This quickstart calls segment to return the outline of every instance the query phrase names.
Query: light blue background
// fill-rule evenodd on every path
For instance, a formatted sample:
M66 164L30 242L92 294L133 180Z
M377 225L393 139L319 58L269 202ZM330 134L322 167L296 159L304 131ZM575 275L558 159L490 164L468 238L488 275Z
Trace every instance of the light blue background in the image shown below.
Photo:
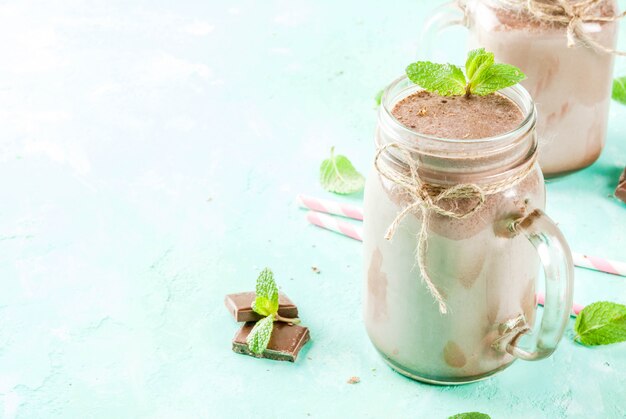
M318 166L333 145L366 174L373 155L374 95L416 56L418 33L432 4L418 1L379 2L292 0L244 1L13 1L0 3L0 229L0 418L64 417L212 417L441 417L476 409L497 418L582 417L609 418L626 417L626 344L590 349L573 343L571 329L553 358L534 363L519 362L500 375L480 383L459 387L433 387L410 381L388 369L369 344L361 320L361 244L308 225L293 199L300 192L329 198L318 185ZM548 185L548 213L557 221L575 251L626 261L626 206L611 196L621 169L626 165L626 107L612 104L608 143L602 157L593 167ZM296 364L260 360L231 353L230 341L238 327L221 304L225 293L252 289L259 269L272 266L280 285L298 305L313 338ZM577 269L575 299L584 304L604 298L626 304L626 278ZM462 31L451 31L440 44L454 58L462 49ZM617 70L626 75L626 58L617 60ZM362 378L358 385L345 384L351 375ZM623 27L621 46L626 47Z

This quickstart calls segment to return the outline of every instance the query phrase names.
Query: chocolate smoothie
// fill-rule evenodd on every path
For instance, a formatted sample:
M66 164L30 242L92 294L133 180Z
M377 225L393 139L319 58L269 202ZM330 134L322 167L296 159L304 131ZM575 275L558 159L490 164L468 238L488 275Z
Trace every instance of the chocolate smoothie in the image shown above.
M398 186L383 178L374 170L368 178L365 193L364 235L365 267L365 322L368 333L375 347L393 368L410 377L433 383L457 383L478 380L505 368L513 361L513 357L491 347L502 334L503 323L522 315L530 327L535 317L535 283L539 270L539 261L532 246L524 237L512 236L507 229L509 222L544 206L543 176L535 164L522 180L501 192L488 196L479 211L464 219L456 219L429 212L426 268L434 284L444 297L449 312L442 314L423 281L416 265L417 235L422 224L419 211L403 219L391 242L384 239L385 233L397 214L411 202ZM441 168L437 182L476 183L491 182L499 176L509 176L529 161L524 147L534 147L534 131L524 133L512 146L476 155L476 141L504 134L519 127L527 114L505 95L495 94L483 97L442 97L422 91L389 102L390 116L382 109L376 141L379 146L396 140L388 126L401 125L415 132L415 143L422 141L420 134L442 138L466 140L443 144L453 148L449 157L424 152L423 160ZM457 208L476 204L470 200L460 200L448 204Z
M493 94L485 96L454 96L444 97L425 91L419 91L398 102L392 110L393 116L401 123L419 133L443 138L456 139L470 139L487 138L514 130L523 121L523 115L518 106L510 100L498 94Z
M539 21L523 11L508 10L505 6L499 6L499 1L467 0L470 34L470 48L482 47L494 53L497 60L518 66L528 77L522 84L530 93L536 102L538 111L539 159L545 176L554 176L583 168L591 164L598 158L605 142L612 81L613 55L580 44L568 48L565 24ZM584 32L598 43L608 48L615 48L617 33L617 22L583 22ZM604 0L587 13L596 16L613 16L617 8L614 0Z

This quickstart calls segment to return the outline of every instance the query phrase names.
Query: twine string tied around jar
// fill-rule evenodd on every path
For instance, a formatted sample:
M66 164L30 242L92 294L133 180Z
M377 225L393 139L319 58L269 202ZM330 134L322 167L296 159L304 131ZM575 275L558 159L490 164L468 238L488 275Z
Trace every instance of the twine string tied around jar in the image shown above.
M612 22L620 19L626 16L626 12L610 16L600 16L593 13L593 8L597 6L602 0L585 0L577 2L572 2L569 0L555 0L549 3L537 0L501 0L501 2L518 9L525 9L537 20L546 22L561 23L567 25L567 43L568 47L572 47L576 45L577 41L589 46L597 51L615 55L626 56L626 52L617 50L607 47L596 41L592 37L584 27L584 23L599 22Z
M425 263L428 237L428 225L430 212L457 220L468 218L477 212L483 207L487 196L495 194L511 187L523 180L532 170L535 162L534 158L527 162L525 167L511 176L496 182L480 186L472 183L461 183L448 186L425 182L419 175L419 165L417 159L413 158L409 150L397 143L390 143L380 147L377 151L374 161L375 168L379 174L400 188L408 197L409 204L404 207L396 216L386 231L385 239L391 241L402 221L410 213L419 214L420 228L417 237L416 260L421 276L430 293L439 306L439 312L446 315L448 308L443 296L432 280ZM401 164L408 168L408 172L394 169L380 163L381 156L391 148L396 149L401 157L396 156ZM460 209L457 204L452 210L442 206L444 202L458 203L461 199L472 199L477 202L464 209Z

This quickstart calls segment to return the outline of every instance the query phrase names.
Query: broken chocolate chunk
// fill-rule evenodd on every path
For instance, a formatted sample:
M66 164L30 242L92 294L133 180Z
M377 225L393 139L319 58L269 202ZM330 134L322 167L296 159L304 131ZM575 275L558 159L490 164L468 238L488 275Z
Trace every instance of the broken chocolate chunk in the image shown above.
M255 324L254 322L247 322L242 326L233 339L232 344L232 348L234 352L261 358L265 358L274 360L295 362L299 352L304 345L310 338L309 330L305 327L296 325L292 325L282 322L275 322L273 326L273 330L266 350L260 355L251 352L246 341L248 336Z
M615 192L615 196L619 199L626 203L626 168L625 168L620 177Z
M225 297L225 304L227 308L237 322L254 322L259 320L263 317L252 310L252 305L256 297L255 292L244 292L242 293L230 294ZM298 310L296 306L286 295L279 293L279 306L278 313L281 317L288 318L294 318L298 317Z

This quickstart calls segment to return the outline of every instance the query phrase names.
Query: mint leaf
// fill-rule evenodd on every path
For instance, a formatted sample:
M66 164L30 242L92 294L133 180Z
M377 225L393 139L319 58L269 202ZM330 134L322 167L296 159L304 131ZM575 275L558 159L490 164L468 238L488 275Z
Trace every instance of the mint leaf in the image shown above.
M252 305L252 309L257 313L264 316L268 316L277 313L279 305L279 299L278 288L275 282L273 273L269 268L265 268L258 276L256 286L256 298Z
M473 86L473 82L479 79L484 71L494 64L494 54L492 53L486 52L484 48L473 50L468 53L468 57L466 61L465 69L470 87Z
M274 314L270 314L256 323L248 336L246 340L250 351L260 356L266 349L272 334L274 318Z
M449 417L448 419L491 419L489 415L483 413L477 412L469 412L465 413L460 413Z
M626 341L626 306L620 304L609 302L597 302L587 306L579 313L574 326L577 341L587 346L603 345Z
M437 64L430 62L421 61L410 64L406 69L406 74L411 81L428 91L436 93L442 96L463 95L466 90L466 80L461 69L459 67L449 64Z
M507 64L494 64L481 71L479 75L474 77L474 81L470 85L468 92L482 96L493 93L498 90L514 85L523 80L526 76L517 67Z
M473 94L482 96L490 94L502 89L516 84L526 77L519 68L508 64L494 64L494 54L486 51L483 47L469 52L466 62L466 69L467 79L460 68L451 64L439 64L422 61L410 64L406 69L406 74L411 81L428 91L442 96L463 95L469 96Z
M622 104L626 104L626 76L618 78L613 80L612 95L612 99Z
M375 97L376 105L379 106L381 105L382 97L384 93L384 89L381 89L376 95Z
M320 167L320 182L323 188L328 191L340 194L345 194L354 193L362 190L364 186L365 180L363 176L357 171L347 157L340 155L334 156L334 147L331 147L331 157L323 161Z

